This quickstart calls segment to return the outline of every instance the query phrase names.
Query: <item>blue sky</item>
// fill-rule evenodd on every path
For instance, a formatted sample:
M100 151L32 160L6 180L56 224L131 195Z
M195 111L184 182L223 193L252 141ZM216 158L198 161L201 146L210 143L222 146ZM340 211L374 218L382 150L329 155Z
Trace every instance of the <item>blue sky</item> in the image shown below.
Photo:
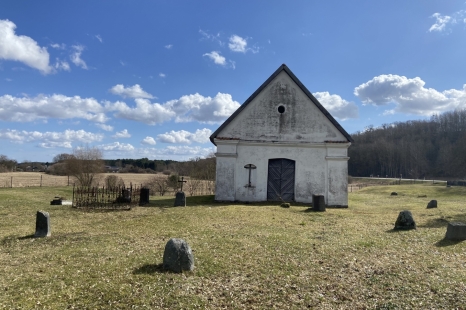
M0 153L18 161L51 161L56 154L72 152L73 148L86 145L102 148L105 158L138 158L186 160L198 156L204 156L216 150L207 137L231 114L284 62L351 135L370 125L378 126L399 121L427 119L434 114L466 107L466 1L440 0L342 1L180 1L28 1L6 0L0 2Z

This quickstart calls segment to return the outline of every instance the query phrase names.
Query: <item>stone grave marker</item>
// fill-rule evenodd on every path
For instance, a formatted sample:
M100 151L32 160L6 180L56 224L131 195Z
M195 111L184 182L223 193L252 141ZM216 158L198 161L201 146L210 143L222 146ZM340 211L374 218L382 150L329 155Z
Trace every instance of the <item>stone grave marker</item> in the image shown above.
M185 240L177 238L171 238L167 243L165 247L163 258L163 268L175 272L180 273L183 271L192 271L194 268L194 257L191 248Z
M177 181L181 183L181 187L180 191L176 193L174 206L186 206L186 196L184 192L183 191L183 183L187 183L186 182L184 179L184 177L182 177L181 180Z
M445 239L449 240L458 241L466 240L466 225L465 223L457 222L450 222L447 227L447 231L445 237Z
M145 187L140 189L140 203L138 204L143 205L148 204L149 202L150 191L149 188L145 188Z
M312 198L312 202L313 206L312 210L314 211L318 211L322 212L326 211L325 201L325 197L322 195L314 195L313 193Z
M437 208L437 200L431 200L427 205L426 209L427 208L428 209L433 208Z
M416 229L416 225L411 212L407 210L405 210L400 212L395 224L394 230L405 230Z
M62 197L56 196L51 202L50 204L53 205L72 205L72 201L71 200L67 200Z
M36 218L36 228L35 232L34 237L47 237L51 236L50 220L50 216L48 212L42 211L37 211Z

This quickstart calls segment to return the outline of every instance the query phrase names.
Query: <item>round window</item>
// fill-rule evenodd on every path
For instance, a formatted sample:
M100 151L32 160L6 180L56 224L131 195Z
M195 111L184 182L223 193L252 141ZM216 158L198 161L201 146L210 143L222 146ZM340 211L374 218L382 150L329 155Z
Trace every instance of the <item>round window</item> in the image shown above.
M282 105L281 104L278 108L278 112L281 114L285 112L285 107Z

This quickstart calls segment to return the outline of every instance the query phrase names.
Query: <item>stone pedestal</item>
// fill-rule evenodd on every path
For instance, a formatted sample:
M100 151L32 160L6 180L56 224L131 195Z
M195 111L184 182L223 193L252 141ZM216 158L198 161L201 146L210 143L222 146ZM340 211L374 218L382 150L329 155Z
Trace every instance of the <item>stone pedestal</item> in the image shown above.
M181 192L177 192L176 194L174 206L186 206L186 198L185 193L180 191Z
M50 217L48 212L42 211L37 211L36 220L36 230L34 236L35 237L47 237L51 236L50 221Z
M322 195L312 195L313 212L314 211L318 211L322 212L326 211L325 201L325 197Z
M465 223L455 222L450 222L452 223L448 223L447 230L445 237L445 239L449 240L458 241L466 240L466 225Z

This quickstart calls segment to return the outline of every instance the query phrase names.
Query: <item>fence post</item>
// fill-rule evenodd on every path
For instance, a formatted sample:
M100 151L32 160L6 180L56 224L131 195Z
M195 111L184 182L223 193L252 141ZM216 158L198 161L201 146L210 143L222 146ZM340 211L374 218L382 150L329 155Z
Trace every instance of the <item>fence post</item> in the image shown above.
M42 179L43 175L41 175L40 178L40 187L42 187Z
M68 177L68 182L67 186L69 186L69 174Z
M11 176L10 185L11 188L13 188L13 176Z

